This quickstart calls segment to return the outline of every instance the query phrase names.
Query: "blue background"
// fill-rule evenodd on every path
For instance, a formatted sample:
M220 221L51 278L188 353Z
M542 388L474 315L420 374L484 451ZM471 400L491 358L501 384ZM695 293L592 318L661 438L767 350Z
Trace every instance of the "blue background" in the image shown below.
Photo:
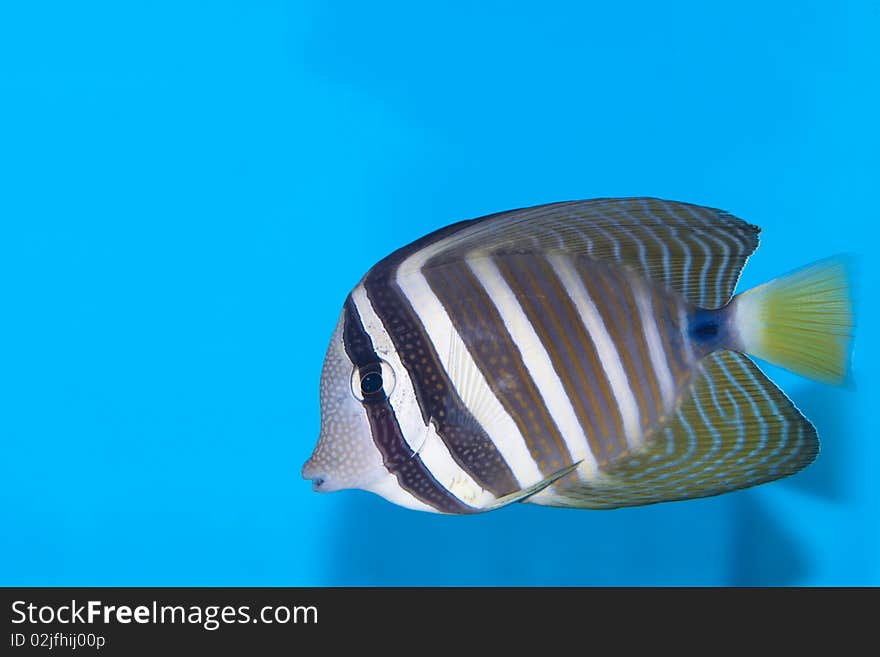
M880 103L877 85L880 2L482 2L402 3L152 1L3 3L0 16L0 585L633 584L880 584L880 450L877 431L878 365L875 261ZM582 512L521 505L476 517L451 518L406 511L361 491L316 496L298 474L319 433L318 379L325 349L346 294L371 264L395 248L446 223L505 209L558 200L620 195L651 195L721 207L763 227L762 246L745 270L740 290L838 250L864 253L853 386L833 389L769 368L770 374L818 426L824 447L818 462L794 478L724 497L611 512Z

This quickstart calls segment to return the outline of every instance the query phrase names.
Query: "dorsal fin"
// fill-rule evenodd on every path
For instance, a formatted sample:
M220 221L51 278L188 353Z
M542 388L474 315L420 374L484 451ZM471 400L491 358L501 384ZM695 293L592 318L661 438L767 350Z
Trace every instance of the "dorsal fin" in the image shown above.
M716 308L725 304L732 296L740 273L747 259L757 247L759 229L724 211L690 204L651 198L618 198L554 203L500 213L459 224L460 228L425 247L424 256L413 261L429 266L467 257L475 254L557 252L619 262L656 282L680 293L691 302L704 308Z
M720 351L705 358L692 390L682 402L677 412L655 436L644 452L625 456L605 469L604 475L591 486L573 479L560 482L553 495L529 500L536 503L583 508L612 508L710 496L767 482L795 473L813 461L818 451L818 439L813 426L748 357L731 351Z

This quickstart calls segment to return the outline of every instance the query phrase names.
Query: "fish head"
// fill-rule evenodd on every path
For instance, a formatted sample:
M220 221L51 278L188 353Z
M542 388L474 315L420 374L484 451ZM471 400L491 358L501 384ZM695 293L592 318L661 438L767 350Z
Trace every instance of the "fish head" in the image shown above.
M390 474L383 464L383 457L372 437L367 396L379 394L393 384L393 373L384 361L358 368L346 352L343 339L347 314L344 310L339 319L324 360L320 383L321 430L317 445L302 469L302 477L311 480L316 492L329 492L345 489L361 489L375 491L381 480Z

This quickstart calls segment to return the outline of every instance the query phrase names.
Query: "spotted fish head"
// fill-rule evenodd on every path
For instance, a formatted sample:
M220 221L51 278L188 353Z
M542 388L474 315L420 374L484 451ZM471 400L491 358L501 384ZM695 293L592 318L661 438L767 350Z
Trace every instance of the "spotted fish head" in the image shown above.
M362 378L368 386L383 385L373 372L361 374L346 352L344 342L345 312L343 311L325 356L320 383L321 429L317 446L302 468L302 477L312 480L314 491L325 492L355 488L370 490L377 481L387 475L382 458L372 439L370 423L362 398Z

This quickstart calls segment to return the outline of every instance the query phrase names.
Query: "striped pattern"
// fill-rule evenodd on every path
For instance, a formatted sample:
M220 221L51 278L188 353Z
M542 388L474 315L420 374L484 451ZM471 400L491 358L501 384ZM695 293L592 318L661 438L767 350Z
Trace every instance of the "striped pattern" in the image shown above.
M721 351L708 356L703 362L692 393L647 450L616 463L603 480L591 486L559 483L552 504L585 508L613 508L716 495L774 480L797 472L811 463L818 453L818 439L814 428L783 393L745 356L729 351Z
M653 199L601 199L528 208L453 225L419 240L384 259L368 273L346 302L344 339L346 352L356 366L385 359L397 375L395 388L380 404L365 405L377 450L402 491L422 505L444 513L472 513L517 499L517 491L538 491L529 501L570 506L610 507L711 494L725 486L740 487L801 468L810 443L808 424L748 359L719 351L700 361L710 350L694 341L690 321L710 316L695 307L718 308L729 301L744 262L757 246L757 229L721 211ZM556 481L560 471L576 464L576 471Z
M385 468L397 477L400 487L425 504L445 513L469 513L475 510L460 500L439 483L425 465L420 455L415 453L403 435L395 412L389 400L384 399L364 404L374 442L382 455ZM362 368L377 363L380 359L373 346L371 338L364 328L355 305L350 296L345 307L345 320L343 340L348 355L355 367Z
M541 469L546 475L580 459L575 455L587 441L587 435L579 420L583 419L575 409L576 401L569 396L566 383L556 368L559 363L558 346L567 341L560 331L558 318L541 312L532 295L522 293L518 279L521 269L504 260L484 258L467 263L498 314L499 323L492 327L490 336L506 332L509 342L520 355L519 369L525 377L532 381L530 389L534 394L532 405L542 404L545 427L540 445L533 440L531 446ZM446 288L446 299L459 294L459 290ZM482 373L490 377L494 374L490 367ZM499 390L502 403L507 394ZM516 358L515 352L507 355L509 359ZM515 382L505 388L518 388ZM484 337L476 336L478 341L485 341ZM530 408L525 410L526 416L532 412ZM517 395L522 403L524 397ZM547 434L552 434L552 442Z
M640 448L674 405L678 388L684 384L691 366L684 345L663 336L683 334L677 323L685 316L682 299L644 282L616 266L555 255L551 257L503 256L436 265L428 257L421 268L403 278L386 273L381 280L375 269L352 294L353 303L380 344L380 353L386 354L417 402L402 421L401 442L422 462L437 484L463 503L480 508L491 506L494 499L533 485L576 462L582 463L573 477L585 483L596 478L602 468ZM426 502L423 492L413 490L413 481L400 481L407 491ZM427 435L432 437L427 450L420 447ZM648 316L637 312L642 306L650 309ZM651 356L651 335L658 351ZM486 454L494 458L487 468Z
M656 327L668 318L658 312L633 323L627 316L628 307L615 301L624 298L635 308L635 296L641 292L675 304L675 297L645 287L636 289L630 276L597 263L560 258L549 259L526 256L507 256L427 267L424 273L455 323L455 327L499 400L517 421L518 432L545 475L578 459L585 462L580 472L588 475L641 443L650 430L674 404L675 395L662 399L653 362L649 361L644 326ZM678 366L687 357L682 353L671 359L661 353L663 372ZM677 331L674 326L667 326L663 332ZM553 267L563 268L563 277Z
M396 374L393 390L386 400L400 428L401 436L412 454L416 454L432 477L462 502L468 505L484 506L495 502L496 498L492 493L484 489L464 470L454 460L443 442L438 440L435 426L432 422L424 423L418 410L414 386L392 345L386 329L370 304L363 286L359 284L349 297L359 316L365 332L370 336L376 355L387 362ZM395 473L393 464L386 463L386 467Z
M625 439L625 444L637 446L641 443L642 433L633 388L639 384L635 378L631 383L624 370L620 353L606 325L605 318L618 306L607 306L604 313L600 311L581 277L576 264L569 256L555 255L550 258L554 271L565 289L594 345L602 372L595 372L597 379L606 378L611 391L611 397L616 403L620 412L623 428L622 434Z
M597 260L623 263L645 277L681 294L695 305L706 308L717 308L729 302L746 259L757 249L759 229L721 210L694 205L651 198L618 198L555 203L497 214L472 222L459 230L456 242L441 255L442 260L452 261L464 258L477 251L485 253L546 253L554 251L571 255L584 255Z
M480 378L488 389L483 393L496 399L510 421L506 426L507 435L498 435L499 450L509 452L517 451L518 456L507 459L521 487L535 483L535 474L542 478L572 462L559 429L532 376L512 335L506 330L499 310L485 291L477 277L466 264L460 263L438 272L430 268L423 274L442 309L449 331L463 346ZM526 463L531 465L530 472L526 471Z

